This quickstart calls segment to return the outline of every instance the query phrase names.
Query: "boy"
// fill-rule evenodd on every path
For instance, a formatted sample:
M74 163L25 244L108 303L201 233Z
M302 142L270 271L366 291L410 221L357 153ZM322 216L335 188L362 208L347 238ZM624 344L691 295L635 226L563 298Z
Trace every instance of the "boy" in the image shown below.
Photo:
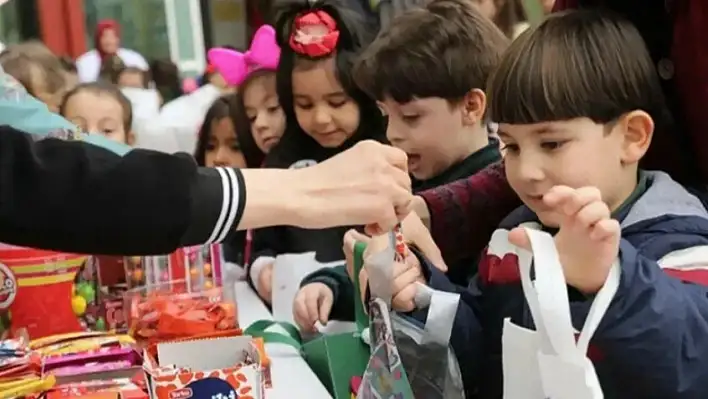
M394 19L390 28L384 30L361 56L354 70L355 80L360 87L379 102L382 112L388 115L387 137L392 145L405 151L408 156L408 169L413 178L413 191L430 188L469 176L499 160L498 142L489 139L485 114L487 99L482 89L509 42L492 22L483 17L471 2L463 0L435 0L423 8L411 10ZM345 266L323 269L306 277L294 303L295 320L303 329L312 329L316 320L324 323L330 318L342 320L352 320L354 290ZM477 270L470 268L475 259L465 259L450 266L449 277L459 284L464 284ZM357 233L347 233L350 238Z
M501 61L488 86L491 119L498 122L508 181L525 205L508 216L497 231L479 265L479 273L468 290L463 292L451 338L468 394L483 398L502 397L501 341L503 320L508 317L515 325L533 329L533 321L523 295L517 262L497 262L507 258L509 243L529 249L528 237L518 226L533 224L553 234L567 284L574 327L581 328L596 293L603 287L613 264L619 264L621 274L618 291L591 341L594 349L589 352L606 398L708 398L708 293L705 267L708 263L708 213L700 201L664 173L639 171L638 164L650 145L653 132L672 128L656 72L639 33L631 24L614 16L582 11L548 17L539 27L517 39ZM462 290L420 257L394 266L393 309L400 311L413 311L417 281L447 292ZM372 251L387 245L384 236L369 244Z

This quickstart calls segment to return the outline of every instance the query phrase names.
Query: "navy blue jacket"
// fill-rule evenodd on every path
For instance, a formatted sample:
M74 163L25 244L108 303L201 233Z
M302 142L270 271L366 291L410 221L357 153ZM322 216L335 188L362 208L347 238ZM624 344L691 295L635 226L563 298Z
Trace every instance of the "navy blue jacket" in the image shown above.
M622 237L618 256L621 264L621 282L614 299L592 339L588 355L594 364L606 398L708 398L708 213L700 201L663 173L648 172L648 188L624 214L619 216L622 228ZM519 280L518 265L501 255L491 254L488 248L479 265L480 272L466 290L452 284L444 274L425 262L429 286L440 290L461 292L461 300L450 342L460 363L468 397L497 398L502 397L501 336L503 320L509 316L516 325L533 329L533 323ZM569 287L573 325L578 331L582 328L592 301ZM499 228L507 229L537 220L528 208L522 207L510 215Z

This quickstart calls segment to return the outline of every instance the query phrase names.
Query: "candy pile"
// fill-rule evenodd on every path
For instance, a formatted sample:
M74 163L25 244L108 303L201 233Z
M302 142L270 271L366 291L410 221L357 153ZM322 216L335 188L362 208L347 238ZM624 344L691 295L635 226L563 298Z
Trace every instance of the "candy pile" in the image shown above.
M139 340L156 341L172 340L187 337L198 336L236 328L236 309L234 303L222 300L221 289L216 288L199 293L187 293L177 294L163 291L136 293L129 299L129 322L131 334Z

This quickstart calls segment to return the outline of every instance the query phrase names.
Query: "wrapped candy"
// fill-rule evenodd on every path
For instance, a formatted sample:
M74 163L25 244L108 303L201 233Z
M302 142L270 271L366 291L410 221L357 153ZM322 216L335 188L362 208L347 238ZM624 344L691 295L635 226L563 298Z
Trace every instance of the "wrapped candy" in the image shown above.
M198 293L189 293L175 294L170 292L160 291L147 292L142 295L134 292L129 299L129 320L132 335L138 339L150 341L161 341L205 335L236 328L236 308L234 303L222 300L221 289L217 288Z

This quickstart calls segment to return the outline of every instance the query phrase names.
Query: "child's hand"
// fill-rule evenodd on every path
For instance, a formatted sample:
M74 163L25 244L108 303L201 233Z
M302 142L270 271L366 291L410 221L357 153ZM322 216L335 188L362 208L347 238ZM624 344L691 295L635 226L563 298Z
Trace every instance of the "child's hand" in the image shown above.
M571 286L587 294L596 293L604 285L610 269L618 254L621 231L619 223L611 217L611 213L608 207L602 200L600 191L594 187L586 187L575 189L565 186L554 186L543 198L545 204L562 216L559 226L559 231L554 238L567 283ZM509 239L511 243L530 250L530 244L527 236L522 228L516 228L510 232Z
M258 276L258 281L256 285L258 295L265 301L270 304L272 301L272 290L273 272L274 262L271 262L263 267Z
M323 325L327 324L333 303L333 292L329 287L322 283L314 282L301 287L296 296L293 305L294 320L303 331L311 332L315 332L315 324L318 320Z
M426 284L418 258L409 250L404 263L395 262L393 268L392 306L393 310L404 312L412 311L416 308L415 299L418 283Z

